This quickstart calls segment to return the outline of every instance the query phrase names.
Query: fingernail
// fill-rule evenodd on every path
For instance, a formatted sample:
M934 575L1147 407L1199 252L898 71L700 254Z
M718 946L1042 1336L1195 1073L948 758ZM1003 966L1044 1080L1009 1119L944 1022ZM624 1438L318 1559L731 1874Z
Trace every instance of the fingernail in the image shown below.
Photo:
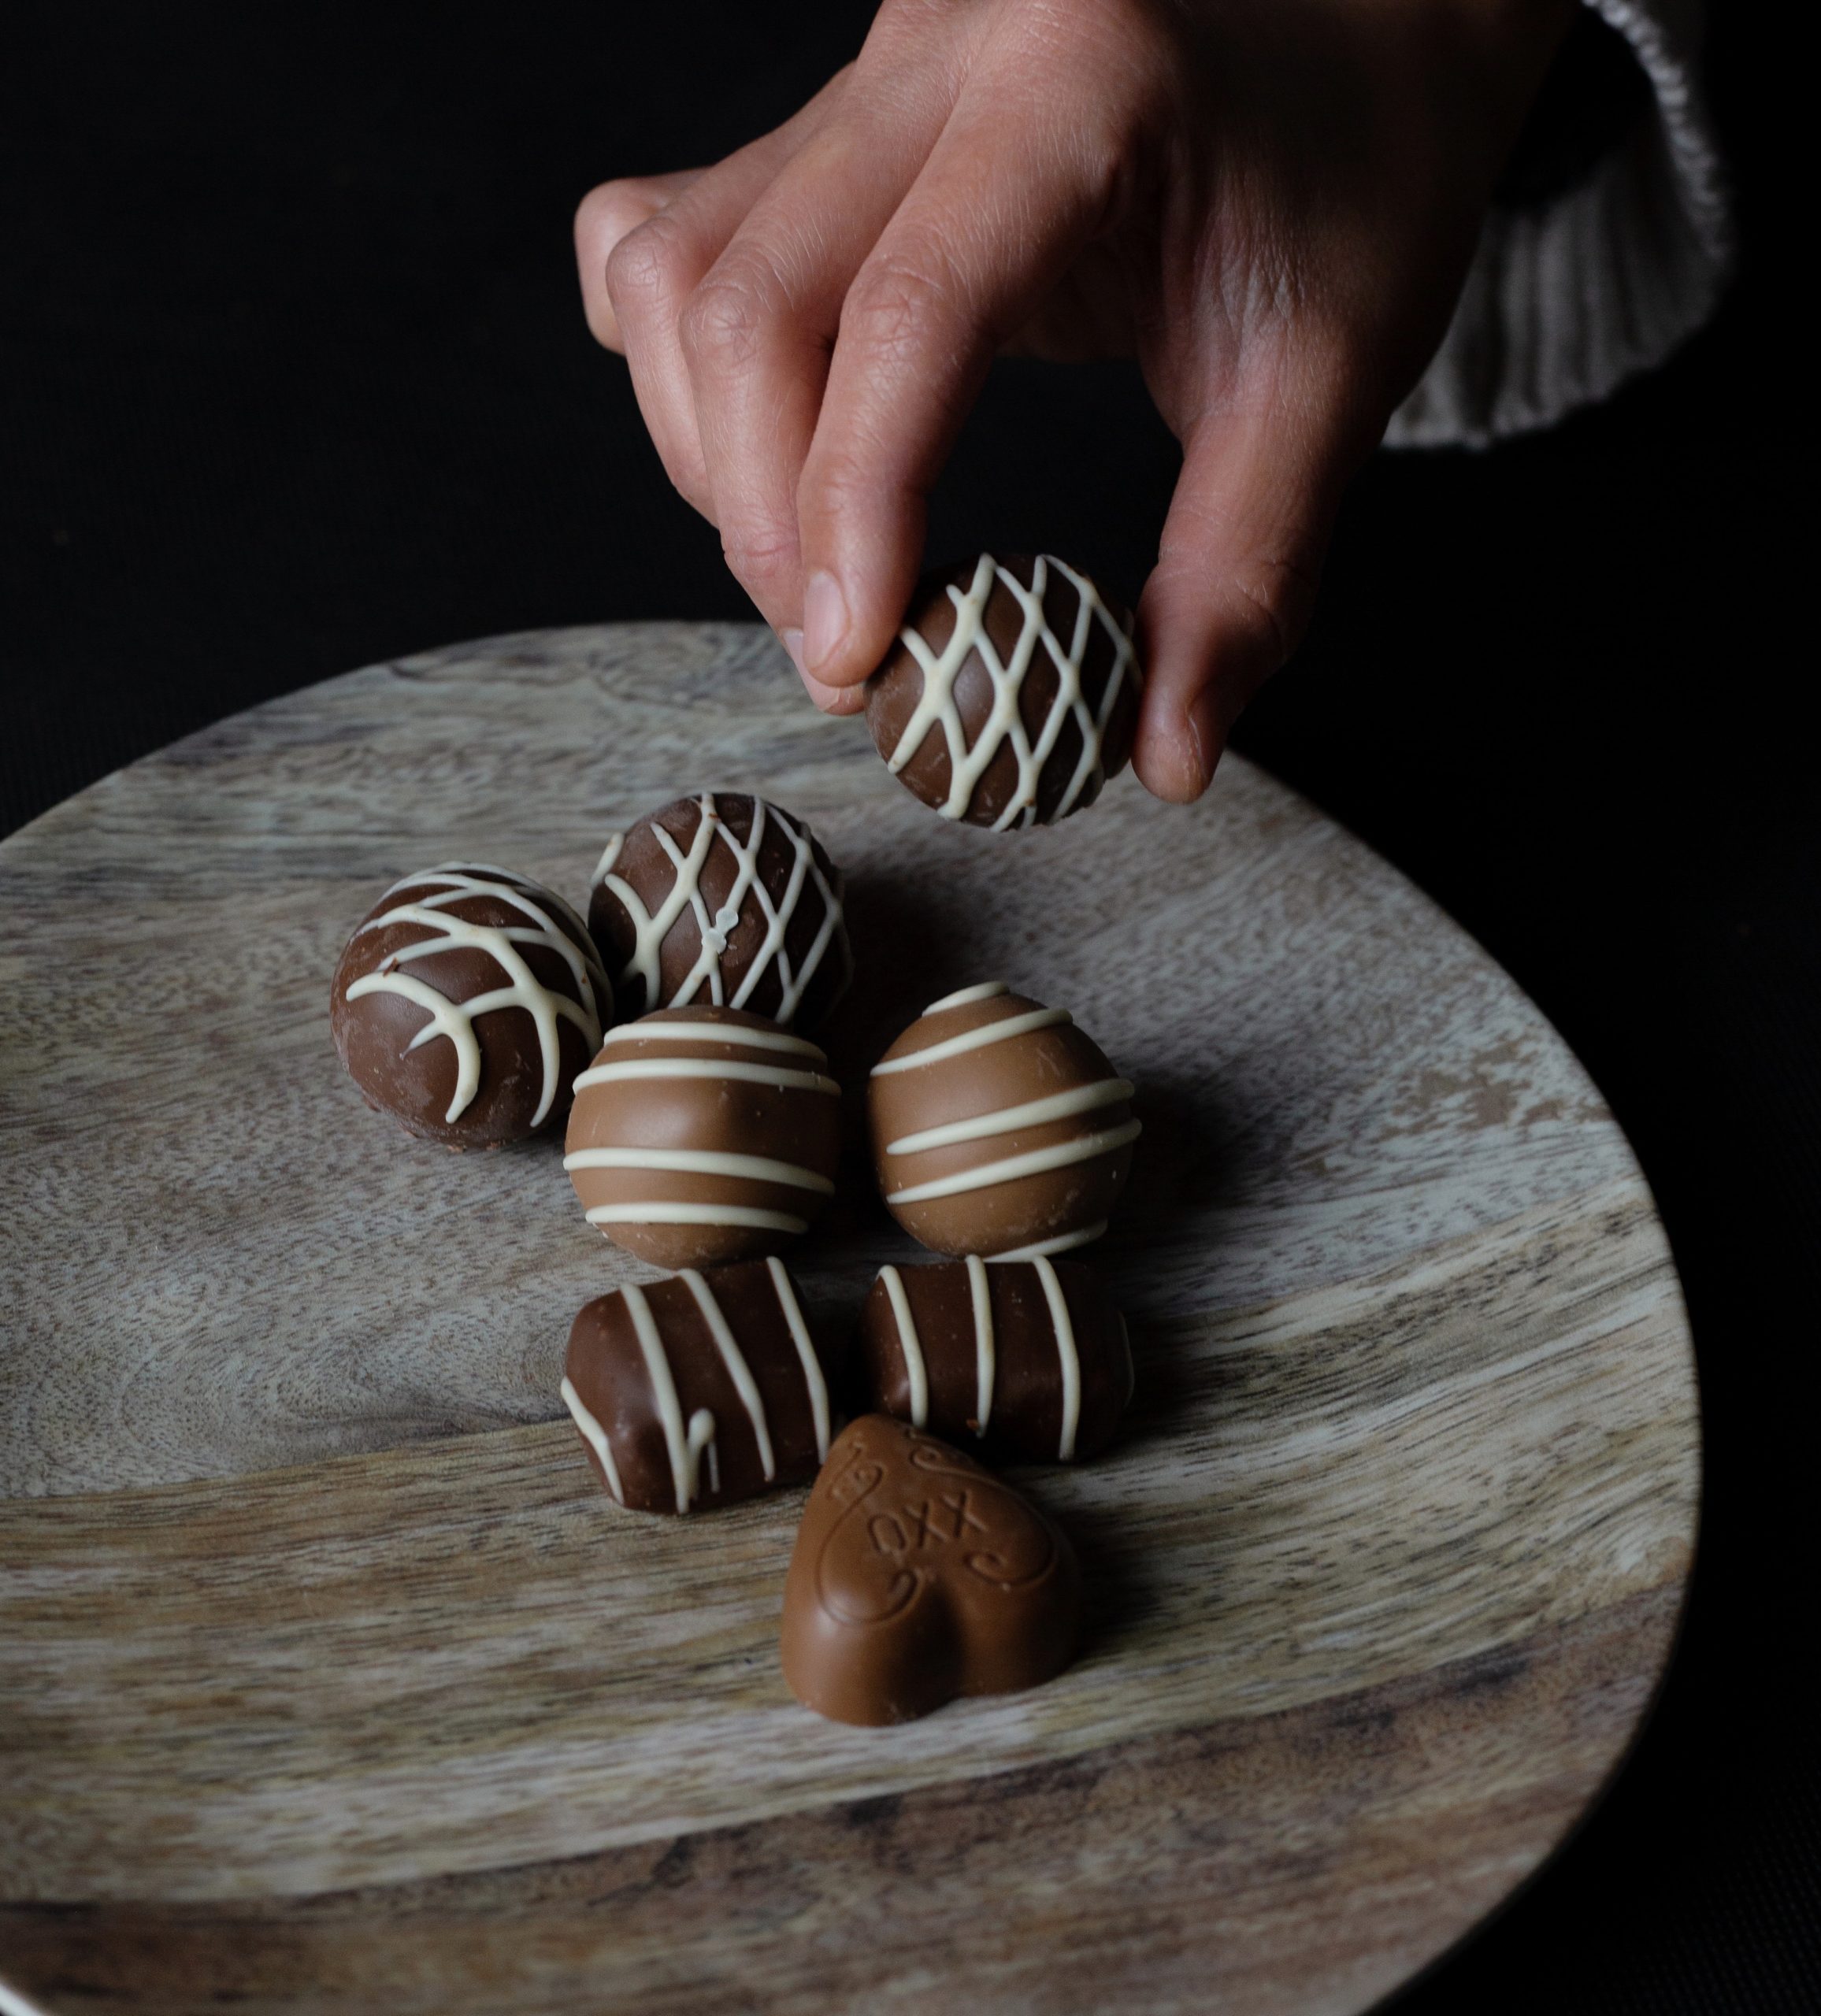
M803 645L803 633L800 628L792 628L780 630L776 633L781 643L800 675L805 675L805 664Z
M805 589L803 643L804 658L809 668L821 668L838 651L847 634L849 621L848 610L839 580L826 570L818 570L810 576Z

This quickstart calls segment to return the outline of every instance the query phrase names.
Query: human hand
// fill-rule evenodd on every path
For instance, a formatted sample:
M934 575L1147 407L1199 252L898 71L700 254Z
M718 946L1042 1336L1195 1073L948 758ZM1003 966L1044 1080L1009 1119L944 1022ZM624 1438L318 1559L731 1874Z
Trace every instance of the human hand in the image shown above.
M605 183L582 202L575 230L586 313L598 339L626 355L643 415L672 481L720 530L729 564L790 651L818 705L847 713L894 636L921 565L927 497L996 351L1071 359L1133 354L1185 460L1137 617L1147 677L1133 766L1152 792L1186 801L1205 788L1234 718L1301 635L1339 495L1444 334L1491 190L1576 0L885 0L859 56L788 122L710 169Z

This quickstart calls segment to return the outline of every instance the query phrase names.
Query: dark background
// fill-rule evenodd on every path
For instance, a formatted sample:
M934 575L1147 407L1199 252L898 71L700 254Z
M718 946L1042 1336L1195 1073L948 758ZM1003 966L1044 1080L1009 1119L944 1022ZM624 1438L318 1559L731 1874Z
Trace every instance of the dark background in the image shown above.
M1609 1799L1522 1897L1400 2003L1400 2010L1771 2010L1821 2007L1821 1799L1811 1669L1797 1655L1817 1592L1812 1278L1821 1216L1821 801L1794 695L1814 678L1779 636L1804 524L1775 499L1808 448L1793 415L1813 372L1783 271L1801 243L1770 73L1781 41L1764 7L1726 9L1712 33L1709 87L1738 190L1741 276L1715 323L1660 373L1550 434L1488 454L1381 457L1358 484L1339 531L1315 634L1243 725L1240 746L1337 813L1434 893L1541 1003L1591 1069L1635 1143L1667 1223L1695 1325L1708 1435L1704 1527L1683 1641L1657 1710ZM0 832L154 746L263 698L385 656L504 630L625 617L747 616L710 529L667 492L618 363L593 349L580 321L568 235L575 200L606 175L711 159L784 115L859 43L868 10L850 5L465 7L15 5L0 34ZM1175 456L1129 372L1000 366L933 506L931 547L1058 550L1133 593L1155 547Z

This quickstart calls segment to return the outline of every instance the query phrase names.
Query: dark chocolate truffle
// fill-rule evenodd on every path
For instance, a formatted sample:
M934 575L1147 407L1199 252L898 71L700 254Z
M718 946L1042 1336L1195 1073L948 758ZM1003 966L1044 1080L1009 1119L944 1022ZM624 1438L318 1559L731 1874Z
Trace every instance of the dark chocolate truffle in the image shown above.
M1022 1259L1077 1247L1100 1236L1126 1181L1140 1124L1129 1112L1132 1084L1119 1077L1103 1054L1063 1010L1046 1008L994 981L964 989L936 1002L893 1043L871 1073L867 1105L875 1169L885 1203L901 1226L925 1244L950 1254Z
M1053 1678L1072 1658L1080 1625L1079 1565L1066 1535L1028 1500L964 1455L905 1424L874 1414L853 1422L836 1440L809 1497L787 1577L781 1640L783 1673L799 1702L831 1720L870 1727L925 1716L955 1697L1018 1692Z
M831 1363L807 1323L794 1284L781 1262L772 1258L702 1273L691 1270L649 1287L629 1286L590 1302L577 1314L569 1340L561 1392L605 1486L621 1505L636 1510L684 1513L694 1507L727 1504L813 1476L829 1449Z
M1068 1461L1089 1459L1111 1442L1133 1387L1133 1363L1125 1322L1093 1271L1074 1261L985 1262L971 1257L963 1262L882 1269L862 1310L861 1353L870 1405L994 1461Z
M1105 781L1128 762L1137 726L1141 678L1132 644L1133 618L1086 576L1051 557L997 558L984 554L977 561L923 578L895 644L866 685L866 713L873 739L888 767L916 796L948 818L1001 830L1051 824L1093 802Z
M331 1030L343 1062L370 1104L396 1117L412 1133L458 1147L493 1145L532 1134L567 1110L572 1079L596 1049L612 1014L612 988L580 917L551 892L510 870L454 863L404 879L390 888L351 936L332 978Z
M840 1143L840 1093L819 1047L757 1014L707 1006L663 1010L610 1032L593 1063L577 1077L564 1161L589 1220L617 1243L659 1266L717 1266L777 1251L803 1233L833 1189Z
M842 907L843 876L804 822L764 799L739 793L705 794L679 799L610 839L594 875L588 923L614 979L619 1013L628 1019L664 1007L699 1002L745 1009L781 1024L814 1029L833 1008L851 978L852 959Z

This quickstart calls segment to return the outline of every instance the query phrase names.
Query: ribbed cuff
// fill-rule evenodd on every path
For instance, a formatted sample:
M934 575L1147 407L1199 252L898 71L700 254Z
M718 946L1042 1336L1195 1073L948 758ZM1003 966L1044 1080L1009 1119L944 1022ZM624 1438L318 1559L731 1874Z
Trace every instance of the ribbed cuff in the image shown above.
M1588 0L1601 17L1628 41L1652 87L1654 103L1622 143L1571 193L1541 210L1496 211L1489 217L1448 333L1421 381L1393 417L1385 439L1392 447L1476 446L1551 424L1575 409L1604 399L1628 377L1656 366L1708 317L1721 291L1729 269L1732 240L1717 151L1700 100L1695 65L1700 31L1700 0Z

